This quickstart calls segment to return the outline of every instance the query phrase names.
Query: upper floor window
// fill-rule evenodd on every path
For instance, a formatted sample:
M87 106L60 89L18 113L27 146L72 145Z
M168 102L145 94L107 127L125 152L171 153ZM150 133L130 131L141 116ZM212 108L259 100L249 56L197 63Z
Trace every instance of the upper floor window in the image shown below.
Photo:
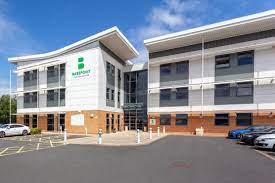
M25 93L23 99L24 97L24 108L36 108L37 106L37 92L33 92L29 93Z
M216 85L215 86L215 96L218 97L226 97L230 96L230 84L218 84Z
M47 107L66 106L65 105L65 89L58 89L54 90L48 90L47 93Z
M237 83L237 96L252 96L253 94L253 82L245 82L241 83Z
M180 62L176 63L176 73L180 74L184 73L188 73L188 66L189 66L188 62L184 61L186 62Z
M106 68L107 72L108 73L114 75L115 75L115 68L111 63L107 62L106 61L106 65L107 69Z
M106 88L106 99L110 99L110 88Z
M219 55L221 56L216 56L215 60L215 64L217 65L215 65L216 69L227 68L231 67L230 66L230 55Z
M188 88L177 88L176 91L176 99L188 99Z
M24 73L24 81L36 80L37 78L37 70L31 70L33 71L28 71Z
M161 65L160 68L160 74L163 75L170 75L171 73L171 64L163 64L165 65Z
M171 96L171 89L164 89L160 90L160 100L170 100Z
M246 51L248 52L244 52L238 53L238 65L246 65L253 64L253 52L251 51Z

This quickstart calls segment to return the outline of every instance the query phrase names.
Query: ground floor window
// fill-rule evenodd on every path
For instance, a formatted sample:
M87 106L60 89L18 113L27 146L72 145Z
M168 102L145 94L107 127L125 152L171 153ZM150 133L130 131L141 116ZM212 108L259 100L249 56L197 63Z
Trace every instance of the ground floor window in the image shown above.
M32 128L37 128L37 115L33 115L32 118Z
M59 119L60 117L59 122L59 129L62 129L63 132L65 128L65 114L59 114Z
M111 128L113 132L114 129L114 114L112 114L111 117Z
M223 114L215 114L215 125L218 126L225 126L229 125L229 114L225 113Z
M54 129L54 114L48 114L47 117L47 130L49 131L53 131Z
M24 115L24 124L25 126L29 126L30 120L29 115Z
M253 118L252 113L237 113L237 117L236 122L237 126L248 126L252 125Z
M110 121L109 114L106 114L106 132L109 133Z
M160 116L160 125L170 125L171 123L171 115L169 114L163 114L161 115Z
M120 125L120 115L118 115L117 118L118 131L122 130L120 128L121 123Z
M187 125L188 123L188 115L186 114L176 114L176 125L180 125L179 126L183 125Z

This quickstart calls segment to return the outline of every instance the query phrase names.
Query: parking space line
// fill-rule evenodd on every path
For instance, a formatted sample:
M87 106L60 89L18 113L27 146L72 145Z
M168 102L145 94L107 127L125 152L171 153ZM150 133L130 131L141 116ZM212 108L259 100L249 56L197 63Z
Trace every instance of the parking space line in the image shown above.
M40 143L38 143L37 146L36 150L39 150Z
M273 157L263 152L256 149L253 150L260 154L270 159L275 161L275 157Z
M53 146L52 141L50 139L50 144L52 148Z
M20 153L24 147L23 145L21 148L20 147L16 153Z
M4 149L1 153L0 151L0 155L1 155L6 152L9 148Z

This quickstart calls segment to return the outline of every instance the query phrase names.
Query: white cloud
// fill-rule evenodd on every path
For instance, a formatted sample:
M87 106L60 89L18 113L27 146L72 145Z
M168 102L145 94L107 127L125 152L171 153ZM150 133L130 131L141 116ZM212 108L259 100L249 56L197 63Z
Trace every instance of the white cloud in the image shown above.
M195 16L202 12L204 6L202 2L198 0L162 0L160 4L156 7L153 7L149 13L146 18L146 24L141 26L134 30L130 30L130 38L134 43L137 47L140 52L139 58L135 59L134 62L143 62L147 60L147 52L146 52L143 44L143 40L154 37L181 30L187 28L196 26L201 24L200 19Z

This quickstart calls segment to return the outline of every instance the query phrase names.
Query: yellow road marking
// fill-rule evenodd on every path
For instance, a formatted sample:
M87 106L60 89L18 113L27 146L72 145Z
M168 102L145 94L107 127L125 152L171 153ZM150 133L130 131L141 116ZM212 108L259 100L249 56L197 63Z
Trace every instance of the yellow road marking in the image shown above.
M9 149L10 148L8 148L4 149L1 153L0 151L0 155L1 155Z
M17 149L19 150L15 153L20 153L24 147L23 145L20 149Z

